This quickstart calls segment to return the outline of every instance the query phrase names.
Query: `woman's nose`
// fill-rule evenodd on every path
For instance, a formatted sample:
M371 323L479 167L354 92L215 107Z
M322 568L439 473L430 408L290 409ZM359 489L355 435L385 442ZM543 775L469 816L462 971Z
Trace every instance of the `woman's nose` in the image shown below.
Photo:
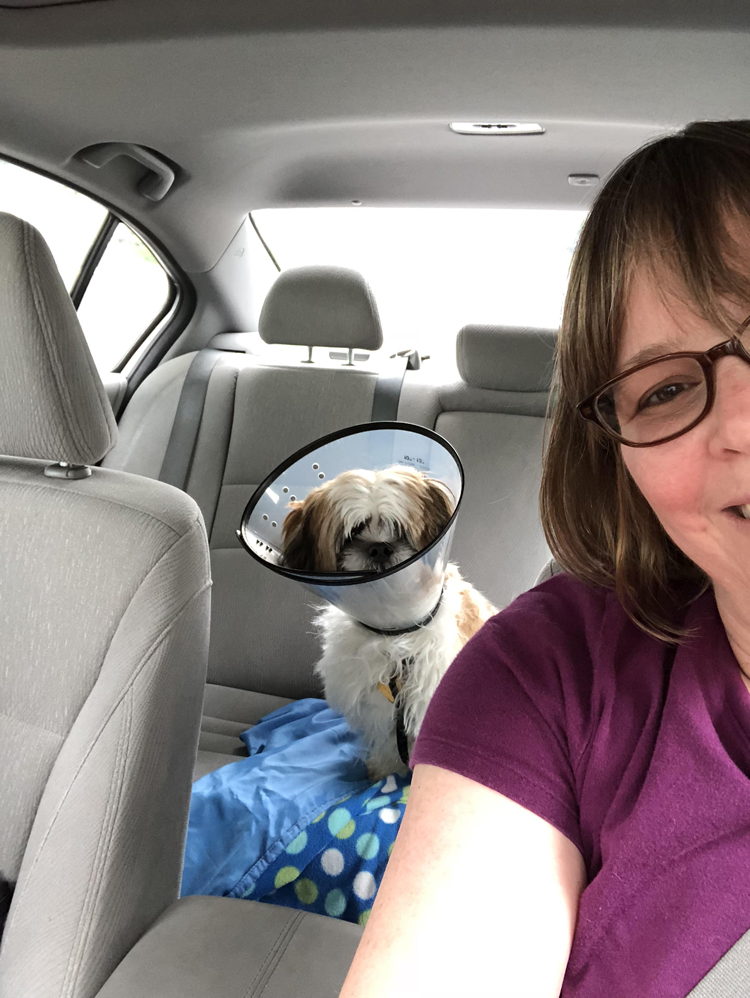
M713 406L714 428L711 441L712 445L722 450L729 450L750 454L750 363L738 357L725 357L715 367L715 397Z

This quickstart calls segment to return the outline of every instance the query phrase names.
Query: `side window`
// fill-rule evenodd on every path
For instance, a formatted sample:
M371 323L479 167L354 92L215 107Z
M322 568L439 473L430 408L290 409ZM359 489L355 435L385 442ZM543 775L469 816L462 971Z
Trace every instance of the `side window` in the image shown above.
M107 216L107 209L90 198L55 181L13 164L0 160L0 210L24 219L36 227L47 241L67 288L71 291L89 249Z
M112 371L142 334L162 311L170 296L171 283L164 269L143 241L124 223L120 222L115 228L82 299L77 313L97 366L101 372Z
M78 308L79 318L97 366L101 373L111 372L138 342L162 312L171 295L172 284L163 267L145 244L125 223L119 222L113 228L108 210L94 200L56 181L0 159L0 210L25 219L38 228L48 243L67 288L72 292L99 232L109 232L108 240L88 283Z

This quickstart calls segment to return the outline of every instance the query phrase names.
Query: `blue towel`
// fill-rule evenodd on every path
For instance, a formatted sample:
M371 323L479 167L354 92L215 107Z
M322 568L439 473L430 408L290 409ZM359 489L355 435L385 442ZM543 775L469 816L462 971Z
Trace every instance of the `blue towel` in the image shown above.
M203 777L193 787L181 893L244 897L321 913L365 924L398 830L408 796L410 778L393 775L373 785L368 781L359 740L342 718L321 700L305 699L278 709L241 736L250 755Z

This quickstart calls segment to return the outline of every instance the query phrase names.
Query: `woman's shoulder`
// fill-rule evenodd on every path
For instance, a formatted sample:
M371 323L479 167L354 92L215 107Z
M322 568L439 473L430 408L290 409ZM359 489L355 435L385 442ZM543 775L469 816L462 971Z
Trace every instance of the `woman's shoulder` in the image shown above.
M658 669L650 668L661 654L656 641L638 629L628 617L613 592L588 584L562 573L524 593L486 623L457 656L444 677L428 709L412 762L433 764L462 774L511 798L557 827L581 849L577 794L586 752L601 718L617 706L618 669L623 659L642 676L650 673L658 686Z
M520 596L485 624L453 661L431 702L411 762L427 763L458 772L501 793L550 822L581 848L576 799L576 768L590 736L600 696L601 672L597 665L599 637L610 609L611 594L561 573Z
M615 593L611 590L584 582L566 573L561 572L519 596L489 621L485 638L494 638L507 654L511 646L526 645L538 654L546 648L562 656L565 652L573 653L580 665L581 655L585 650L585 658L593 660L598 657L603 639L615 632L629 631L630 641L637 641L640 634L647 642L652 640L638 630L623 609Z

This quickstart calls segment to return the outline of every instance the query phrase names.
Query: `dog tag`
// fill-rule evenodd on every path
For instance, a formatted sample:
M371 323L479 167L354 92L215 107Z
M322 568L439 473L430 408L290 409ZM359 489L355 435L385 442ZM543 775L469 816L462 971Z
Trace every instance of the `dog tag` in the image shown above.
M388 686L380 682L379 682L376 687L378 691L382 693L390 703L394 703L394 697L391 691Z

